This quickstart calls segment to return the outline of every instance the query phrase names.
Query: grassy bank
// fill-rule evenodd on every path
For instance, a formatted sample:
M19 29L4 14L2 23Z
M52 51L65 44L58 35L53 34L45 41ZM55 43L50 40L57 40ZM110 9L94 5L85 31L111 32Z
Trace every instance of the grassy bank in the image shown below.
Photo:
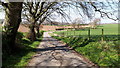
M75 50L81 54L82 54L96 64L100 66L108 66L112 67L111 66L115 67L119 67L120 66L120 62L119 59L120 61L120 56L118 52L120 48L120 44L117 42L120 42L120 41L116 40L118 41L112 41L112 40L110 41L98 42L96 38L96 41L92 40L87 40L87 38L83 38L73 37L75 38L71 37L62 37L52 36L55 38L61 40L66 43Z
M11 68L15 68L20 66L20 68L26 66L28 62L35 53L35 48L39 45L41 40L42 40L42 36L35 41L33 42L28 39L24 38L27 33L19 33L18 38L17 36L18 39L16 40L17 44L15 45L19 48L18 49L14 54L8 55L3 55L3 67ZM21 35L25 36L21 39L19 39L21 36ZM42 31L41 33L43 33Z

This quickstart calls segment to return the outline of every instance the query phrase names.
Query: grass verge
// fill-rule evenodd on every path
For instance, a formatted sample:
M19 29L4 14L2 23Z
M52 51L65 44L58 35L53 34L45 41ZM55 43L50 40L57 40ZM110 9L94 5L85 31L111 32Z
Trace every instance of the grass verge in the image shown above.
M17 44L16 44L18 48L18 52L17 50L14 54L8 55L4 55L3 58L3 65L2 66L6 68L18 68L16 67L24 68L28 63L28 62L32 57L35 53L35 48L39 45L41 40L42 40L42 35L41 37L37 39L37 40L33 42L28 39L24 38L20 39L17 40ZM19 33L25 35L27 34L25 33ZM43 35L43 32L42 33Z

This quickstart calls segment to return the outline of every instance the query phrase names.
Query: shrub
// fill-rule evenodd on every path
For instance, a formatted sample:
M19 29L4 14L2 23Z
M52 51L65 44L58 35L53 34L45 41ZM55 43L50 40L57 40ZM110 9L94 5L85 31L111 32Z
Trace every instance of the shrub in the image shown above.
M40 31L41 37L45 31L42 30Z

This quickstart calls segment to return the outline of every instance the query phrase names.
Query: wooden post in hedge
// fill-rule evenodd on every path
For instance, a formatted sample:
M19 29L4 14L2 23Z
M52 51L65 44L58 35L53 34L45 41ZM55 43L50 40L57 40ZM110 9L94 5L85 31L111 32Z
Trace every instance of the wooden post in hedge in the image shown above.
M102 35L101 40L104 41L104 30L102 28Z
M88 34L88 40L90 40L90 29L89 27Z

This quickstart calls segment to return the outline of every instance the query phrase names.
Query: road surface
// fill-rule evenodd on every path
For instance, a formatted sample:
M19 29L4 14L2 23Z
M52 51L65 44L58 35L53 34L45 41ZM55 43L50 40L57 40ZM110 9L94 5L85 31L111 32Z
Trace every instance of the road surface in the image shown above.
M62 67L62 68L64 67L68 68L69 67L73 67L84 68L91 67L92 65L85 61L84 58L81 57L72 50L65 45L64 43L53 38L49 35L49 32L44 32L43 37L43 39L39 46L37 47L36 52L37 50L36 56L35 54L29 62L27 66L33 66L38 67L42 66L41 67L43 66L44 68L48 66L49 67L55 66L59 68Z

